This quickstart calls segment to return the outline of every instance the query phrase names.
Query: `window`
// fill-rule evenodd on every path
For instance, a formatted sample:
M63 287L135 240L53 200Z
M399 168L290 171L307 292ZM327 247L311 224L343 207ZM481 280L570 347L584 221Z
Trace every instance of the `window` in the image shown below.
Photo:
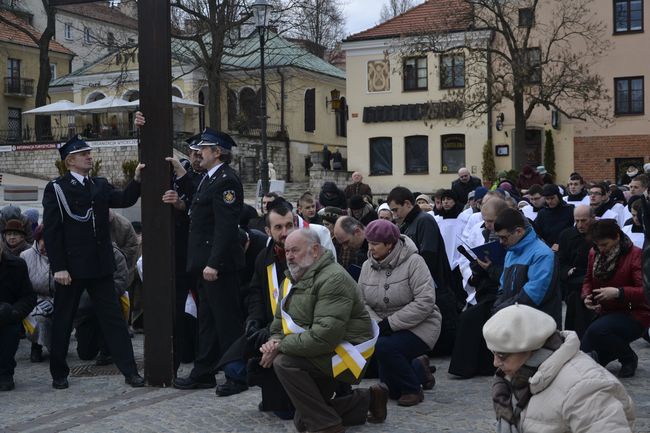
M534 24L534 12L532 8L523 8L518 10L519 18L519 27L532 27Z
M347 137L347 131L348 109L347 102L345 97L340 97L340 107L336 111L336 132L337 136Z
M50 64L51 81L57 78L57 65L55 64Z
M240 90L239 99L240 127L249 128L260 128L260 106L257 93L252 89L247 87Z
M427 67L427 57L419 57L417 58L412 58L404 60L404 68L403 72L404 84L404 90L426 90L428 86Z
M614 33L640 32L643 31L643 0L614 0Z
M627 77L625 78L615 78L615 114L619 115L640 114L644 113L644 77Z
M92 40L91 39L91 29L88 27L84 27L84 43L87 44L91 44Z
M8 58L7 63L7 77L17 79L21 78L20 77L20 72L21 60L19 59L12 58Z
M305 90L304 103L304 131L309 132L314 132L316 128L315 99L315 88Z
M370 138L369 142L370 160L370 175L392 175L392 137L376 137L374 138Z
M65 23L64 26L64 38L67 40L71 40L72 38L72 24L70 23Z
M465 136L462 134L451 134L441 136L441 173L455 173L461 168L465 166Z
M405 137L405 172L408 174L424 174L428 173L428 136L411 136Z
M8 121L7 125L8 127L8 131L7 137L9 141L20 141L21 137L22 123L22 110L19 108L14 108L8 107Z
M527 84L537 84L541 83L542 76L541 63L541 48L527 48L524 59L526 71L526 80L525 80Z
M442 55L440 62L440 88L462 88L465 84L465 72L464 55Z

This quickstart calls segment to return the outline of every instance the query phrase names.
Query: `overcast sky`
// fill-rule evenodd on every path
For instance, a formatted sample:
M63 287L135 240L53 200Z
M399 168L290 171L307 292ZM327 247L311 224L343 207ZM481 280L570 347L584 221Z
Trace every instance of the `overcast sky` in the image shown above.
M385 0L345 0L344 13L346 20L346 35L354 34L372 27L378 24L382 5L387 1ZM423 2L423 0L415 0L413 4L418 4Z

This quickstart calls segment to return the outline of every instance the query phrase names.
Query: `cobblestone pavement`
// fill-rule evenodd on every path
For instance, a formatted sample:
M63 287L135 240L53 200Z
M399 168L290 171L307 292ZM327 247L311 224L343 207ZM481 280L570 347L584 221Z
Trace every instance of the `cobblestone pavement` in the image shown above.
M258 412L257 407L261 395L258 388L253 388L239 395L225 398L217 398L212 390L185 391L147 387L136 389L125 386L122 375L108 375L89 377L70 377L70 388L66 390L53 390L47 363L35 364L29 363L29 344L23 339L17 357L16 390L0 394L0 432L69 432L82 433L105 432L259 432L270 433L295 431L292 421L283 421L270 414ZM492 432L493 414L490 401L490 378L454 379L446 373L449 362L448 357L431 360L438 367L436 388L425 392L425 402L412 408L399 407L393 402L389 403L388 418L385 424L350 427L349 432L389 432L394 433L431 432L477 433ZM637 408L637 433L650 433L650 344L640 340L632 344L641 359L636 377L622 381L633 397ZM133 341L137 359L141 359L143 352L143 337L137 334ZM70 363L73 370L88 364L76 358L75 350L70 350ZM183 364L181 375L187 374L191 366ZM614 373L618 366L613 363L610 367ZM372 384L375 380L366 380L363 385Z

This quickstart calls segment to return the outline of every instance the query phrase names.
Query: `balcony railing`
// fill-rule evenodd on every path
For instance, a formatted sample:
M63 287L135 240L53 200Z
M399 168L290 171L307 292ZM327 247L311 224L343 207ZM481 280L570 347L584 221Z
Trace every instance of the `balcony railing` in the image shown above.
M4 91L5 95L18 96L33 96L34 92L34 79L24 79L13 77L4 77Z

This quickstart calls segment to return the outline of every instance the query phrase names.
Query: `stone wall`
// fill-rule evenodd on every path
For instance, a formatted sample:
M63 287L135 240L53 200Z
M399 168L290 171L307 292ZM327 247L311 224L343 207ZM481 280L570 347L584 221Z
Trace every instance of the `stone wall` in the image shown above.
M334 170L326 170L318 163L314 163L310 169L309 186L309 190L316 193L320 191L322 185L327 181L334 182L342 191L348 185L352 183L351 177L353 172ZM312 161L320 161L319 156L320 152L312 152Z
M0 153L0 172L5 172L44 179L50 179L58 177L58 172L54 162L61 158L57 149L49 149L47 150L32 150L18 151L16 150ZM108 178L111 182L119 184L123 181L122 163L127 160L133 160L137 159L137 146L119 146L117 147L99 147L93 149L93 159L96 161L101 160L101 167L98 175Z
M262 150L261 141L255 138L240 136L234 136L237 143L237 148L232 166L239 174L243 183L255 183L260 177L259 172L262 159ZM287 166L287 159L286 146L284 141L268 140L267 145L267 154L269 162L272 163L276 172L277 180L286 180Z

